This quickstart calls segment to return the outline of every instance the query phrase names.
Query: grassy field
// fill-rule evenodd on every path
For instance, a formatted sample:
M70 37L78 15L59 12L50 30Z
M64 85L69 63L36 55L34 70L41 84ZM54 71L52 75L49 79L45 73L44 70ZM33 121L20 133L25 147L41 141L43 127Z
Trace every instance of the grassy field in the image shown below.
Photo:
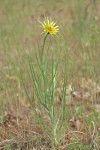
M0 150L100 150L100 1L98 0L84 0L86 1L78 0L29 0L0 0ZM60 27L59 36L48 36L45 47L46 49L49 47L48 53L44 52L44 54L48 61L47 72L48 82L50 79L50 68L52 71L52 55L55 55L54 62L58 57L60 61L58 69L59 75L57 79L56 93L57 101L54 96L54 102L59 110L61 97L61 92L64 82L64 76L67 76L67 83L65 108L66 116L64 126L64 130L61 135L57 134L62 137L57 144L52 146L52 143L50 139L47 135L47 130L42 127L42 122L39 123L27 98L21 81L19 77L19 71L23 78L26 89L32 103L34 103L33 99L39 99L34 97L34 86L31 81L27 66L30 60L34 65L34 69L39 77L39 69L36 64L37 56L41 49L44 37L44 35L41 27L39 21L43 22L45 17L52 18ZM36 109L37 114L42 114L45 121L46 117L44 112L42 113L38 103ZM46 119L45 124L51 127L49 122ZM41 76L38 80L42 82ZM41 89L39 89L41 96ZM64 69L64 63L66 67Z

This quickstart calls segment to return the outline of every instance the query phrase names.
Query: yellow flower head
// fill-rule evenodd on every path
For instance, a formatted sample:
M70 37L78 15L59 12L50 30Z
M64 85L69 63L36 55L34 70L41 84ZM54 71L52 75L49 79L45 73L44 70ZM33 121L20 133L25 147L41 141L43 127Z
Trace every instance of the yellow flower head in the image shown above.
M51 20L50 20L47 18L46 17L43 23L41 23L42 25L42 29L43 27L44 32L48 33L52 35L56 34L59 30L59 26L54 26L57 24Z

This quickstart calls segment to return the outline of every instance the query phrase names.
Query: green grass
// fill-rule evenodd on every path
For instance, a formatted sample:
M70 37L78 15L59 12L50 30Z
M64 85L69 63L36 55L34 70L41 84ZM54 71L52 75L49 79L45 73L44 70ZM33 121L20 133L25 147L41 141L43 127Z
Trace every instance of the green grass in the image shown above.
M59 81L58 88L62 88L63 78L63 64L65 52L67 53L66 63L67 67L68 85L72 83L73 90L78 91L82 93L88 91L92 94L87 100L83 102L82 99L78 101L74 101L74 106L66 106L66 113L68 114L66 120L67 127L66 128L66 134L63 136L67 138L62 139L58 147L60 150L61 144L69 150L86 150L99 150L99 143L100 131L99 127L100 119L100 106L99 109L99 113L95 106L100 105L100 96L99 92L98 95L94 94L94 89L90 83L88 84L86 88L81 88L81 84L84 77L85 79L84 84L86 85L88 83L88 79L90 79L98 85L100 85L100 17L100 4L99 0L87 0L83 2L82 0L57 0L46 0L42 1L40 0L36 1L36 0L31 1L25 0L4 0L0 2L0 127L3 129L0 132L0 142L3 142L3 141L13 139L18 145L22 146L24 141L29 144L27 149L33 145L37 150L39 149L39 146L45 149L50 147L50 140L45 138L46 135L38 131L36 131L38 135L34 135L36 134L31 132L34 131L34 126L36 118L34 119L32 112L30 107L26 101L26 96L22 87L20 81L18 77L18 70L20 69L23 74L24 79L30 98L32 95L32 87L27 69L28 56L26 52L28 51L31 56L31 60L34 64L36 61L36 56L41 47L43 40L44 36L41 34L42 30L38 21L38 20L42 21L45 16L51 17L60 27L60 38L52 37L47 39L46 48L50 43L48 55L51 61L51 54L52 50L55 53L56 57L60 57L61 62L59 66L59 71L61 72ZM5 149L10 149L9 146L14 144L5 141L3 145L0 143L0 146ZM9 115L6 114L11 114L10 122L6 119ZM7 123L6 130L2 126L5 122ZM77 126L82 126L78 128L80 133L74 133L74 131L78 131ZM17 124L16 131L14 128L14 123ZM71 104L73 101L73 96L70 99ZM20 143L19 137L20 137L23 143ZM58 92L59 98L62 93ZM27 133L22 129L28 130ZM78 121L81 125L77 125ZM72 124L70 126L70 119ZM82 131L82 135L80 135ZM84 135L82 138L83 133Z

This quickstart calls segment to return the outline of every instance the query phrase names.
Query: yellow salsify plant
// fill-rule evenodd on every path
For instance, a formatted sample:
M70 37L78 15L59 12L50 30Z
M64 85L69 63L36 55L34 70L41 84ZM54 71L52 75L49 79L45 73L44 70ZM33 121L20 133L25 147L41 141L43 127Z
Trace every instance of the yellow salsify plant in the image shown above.
M42 29L43 27L43 32L41 33L45 33L45 36L42 48L42 52L41 57L43 57L44 47L46 39L49 34L52 35L56 35L57 33L58 31L59 33L59 26L56 26L56 24L53 20L52 22L52 19L45 18L44 22L43 23L41 22L40 21L41 25Z
M65 73L64 74L64 84L61 92L62 92L60 99L60 103L59 105L55 105L56 95L57 84L59 81L58 77L60 72L59 66L59 62L60 56L58 57L53 54L51 59L49 59L49 56L45 56L44 53L44 49L46 52L45 46L47 37L51 35L55 35L57 34L59 30L59 26L56 26L56 23L54 22L50 19L46 18L43 23L41 23L43 31L45 34L44 40L43 43L41 50L38 55L34 64L30 61L32 61L32 55L29 54L28 56L29 60L27 69L29 74L30 79L33 87L32 89L34 94L34 103L33 100L29 96L27 89L25 87L25 91L27 95L28 99L28 101L31 105L36 115L36 119L37 121L42 127L45 134L49 139L51 142L54 150L55 145L57 145L61 139L62 136L61 136L64 130L64 127L66 115L65 103L66 99L66 93L67 77L66 64L63 64ZM23 83L24 87L26 86Z
M56 33L59 32L59 26L56 26L56 23L54 21L50 20L47 18L46 17L43 23L41 23L41 24L44 31L44 33L48 33L52 35L58 34Z

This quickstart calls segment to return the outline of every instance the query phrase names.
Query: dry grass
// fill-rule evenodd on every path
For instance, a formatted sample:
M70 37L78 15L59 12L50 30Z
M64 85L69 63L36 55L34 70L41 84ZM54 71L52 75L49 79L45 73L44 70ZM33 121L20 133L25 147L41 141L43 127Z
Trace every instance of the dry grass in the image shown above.
M71 1L65 0L38 1L34 0L29 2L28 0L22 1L5 0L0 2L0 150L25 150L23 149L31 150L52 150L50 141L46 137L43 130L36 120L32 111L30 107L26 101L26 98L22 88L19 80L16 75L18 67L22 69L26 82L27 88L31 87L30 86L28 79L27 71L25 69L25 61L27 61L26 50L28 50L34 53L34 50L39 48L42 42L43 37L44 36L40 35L41 31L38 21L44 19L45 16L51 17L56 20L61 27L61 35L62 43L60 43L60 39L55 38L48 40L48 43L51 42L54 50L55 48L59 54L59 49L62 49L61 57L63 57L63 49L68 51L68 83L73 85L74 88L72 92L66 94L68 101L66 105L66 113L68 113L68 116L66 120L66 130L61 141L55 149L58 150L66 150L64 149L73 150L99 150L100 134L100 99L100 57L100 4L99 0L88 0L84 2L80 0ZM60 90L57 94L57 96L60 97ZM57 88L62 89L62 84ZM59 99L56 103L59 105ZM35 60L35 56L33 56L33 60ZM61 78L62 80L63 71Z

